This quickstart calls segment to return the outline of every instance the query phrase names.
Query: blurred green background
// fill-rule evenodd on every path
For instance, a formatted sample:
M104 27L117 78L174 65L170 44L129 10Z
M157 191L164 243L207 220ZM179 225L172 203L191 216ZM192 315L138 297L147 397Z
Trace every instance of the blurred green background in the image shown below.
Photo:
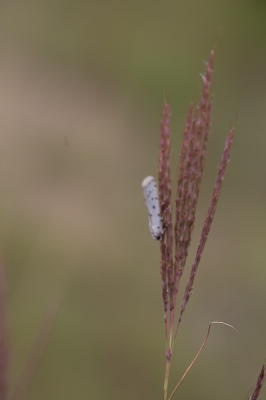
M59 293L64 299L47 347L27 398L31 400L85 399L134 400L161 399L165 362L165 349L159 268L159 245L150 238L146 211L140 184L145 175L156 175L158 135L164 93L168 96L172 108L173 164L177 169L180 140L189 103L201 88L199 73L204 71L204 64L217 39L218 47L215 61L213 122L193 241L183 284L185 284L211 195L226 136L237 114L237 126L233 149L216 215L175 348L170 378L171 389L198 351L210 321L221 320L236 326L237 332L223 326L214 326L207 346L180 388L175 398L196 399L244 399L255 382L266 354L265 288L266 278L266 2L246 0L82 1L7 0L0 3L0 211L1 255L6 271L9 290L9 345L11 350L10 387L14 387L23 369L47 306Z

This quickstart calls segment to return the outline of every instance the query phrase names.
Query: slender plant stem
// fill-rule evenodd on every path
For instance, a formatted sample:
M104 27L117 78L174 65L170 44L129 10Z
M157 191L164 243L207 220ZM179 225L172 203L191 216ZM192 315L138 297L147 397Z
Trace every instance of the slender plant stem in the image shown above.
M169 360L167 357L166 362L165 376L164 383L163 400L167 400L168 383L169 379L170 365L170 358Z
M168 400L171 400L176 391L186 376L189 371L192 367L202 351L204 347L205 346L209 336L211 327L214 324L220 324L225 325L232 328L232 329L236 330L233 326L224 322L220 321L214 321L209 324L207 333L202 345L201 346L199 350L193 360L190 364L174 389Z

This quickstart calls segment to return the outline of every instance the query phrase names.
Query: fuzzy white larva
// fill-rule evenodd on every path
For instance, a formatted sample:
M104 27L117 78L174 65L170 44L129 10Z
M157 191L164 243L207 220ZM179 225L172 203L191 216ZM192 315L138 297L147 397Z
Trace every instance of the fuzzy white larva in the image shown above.
M151 176L147 176L142 182L142 186L145 200L148 212L149 220L149 227L152 237L156 240L161 240L163 233L163 229L162 220L160 212L160 206L159 202L157 186L155 178Z

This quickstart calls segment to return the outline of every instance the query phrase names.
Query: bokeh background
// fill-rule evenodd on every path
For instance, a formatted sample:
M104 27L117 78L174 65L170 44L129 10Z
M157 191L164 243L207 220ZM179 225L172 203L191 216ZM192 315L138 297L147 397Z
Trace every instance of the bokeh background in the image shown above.
M176 398L197 399L245 398L257 377L266 354L266 322L265 318L266 286L266 2L246 0L131 0L43 1L7 0L0 3L0 227L1 258L6 271L8 286L8 332L10 352L10 388L12 392L23 370L46 310L60 296L62 304L39 367L27 396L27 400L114 399L161 399L165 362L165 347L159 271L159 245L150 238L146 211L140 184L145 175L156 175L158 137L163 98L166 93L172 109L171 129L173 136L173 169L177 169L180 140L189 103L201 88L201 72L213 46L218 41L213 88L214 102L212 128L193 241L183 284L185 284L211 195L226 136L237 115L237 125L232 154L217 211L176 345L171 368L170 385L171 389L199 349L210 321L219 320L235 325L237 332L223 326L214 326L208 344L180 388Z

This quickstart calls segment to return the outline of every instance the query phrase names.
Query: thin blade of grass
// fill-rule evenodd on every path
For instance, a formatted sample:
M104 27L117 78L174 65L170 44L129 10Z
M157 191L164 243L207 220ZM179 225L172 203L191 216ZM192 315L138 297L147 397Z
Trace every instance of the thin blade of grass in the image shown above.
M47 307L38 333L34 343L32 347L31 352L20 376L14 391L9 400L25 400L32 383L36 374L52 332L53 328L61 306L63 298L61 296L57 296L52 298L49 302Z
M176 386L173 391L168 400L171 400L176 391L182 382L185 378L189 371L192 367L202 351L205 346L209 336L212 324L222 324L232 328L232 329L236 330L233 326L224 322L218 321L214 321L210 323L208 329L206 336L198 352L188 367Z
M7 396L8 386L8 364L9 352L7 338L7 285L4 268L2 262L0 262L0 399L5 400Z

